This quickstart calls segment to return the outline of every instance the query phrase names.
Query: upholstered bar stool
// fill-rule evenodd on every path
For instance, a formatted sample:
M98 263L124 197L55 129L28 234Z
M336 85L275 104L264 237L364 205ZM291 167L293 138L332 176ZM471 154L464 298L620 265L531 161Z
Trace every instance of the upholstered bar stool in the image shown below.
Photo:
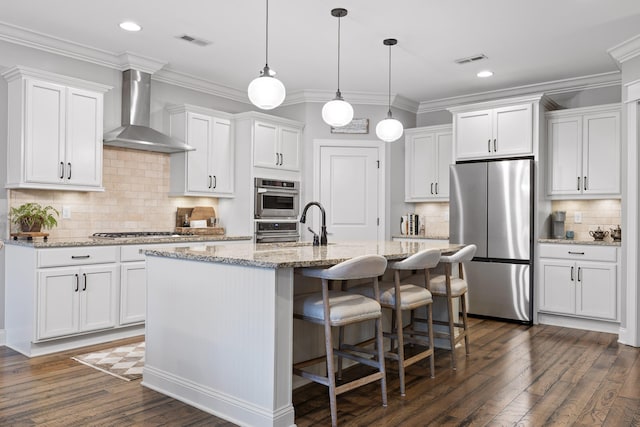
M454 254L449 256L442 256L439 261L444 264L446 274L435 276L429 281L429 288L433 297L444 297L447 301L448 321L433 320L433 324L448 326L448 334L436 334L436 336L441 336L449 339L451 350L452 369L456 369L455 347L457 343L464 339L466 355L469 355L469 339L467 319L466 296L468 286L464 276L463 263L469 261L474 257L477 247L472 244L461 249ZM462 323L455 321L453 309L453 299L458 297L462 316ZM458 278L452 278L452 264L458 263ZM461 328L457 336L455 333L456 328Z
M326 269L304 269L300 272L305 276L321 279L322 292L298 295L294 297L293 310L294 317L324 326L326 352L325 356L297 363L293 367L294 374L327 386L329 391L332 425L337 426L337 395L369 383L380 380L383 406L387 405L386 383L381 315L379 299L378 276L384 275L387 265L386 259L379 255L364 255L346 261ZM332 327L338 327L375 319L377 357L373 358L369 355L356 349L334 348L332 337ZM376 372L337 386L334 365L334 355L352 360L377 368ZM360 295L337 290L330 290L329 281L346 281L355 279L371 279L374 298L370 298ZM320 363L326 363L327 376L318 375L302 369Z
M432 318L432 295L427 288L429 281L429 269L433 268L440 262L440 249L429 249L417 253L401 261L390 263L388 267L394 270L394 281L383 281L379 283L381 306L393 310L391 332L383 335L391 339L391 350L385 354L387 358L398 361L398 366L401 396L405 396L405 368L417 362L430 357L430 375L434 378L434 356ZM412 321L409 325L403 326L403 311L410 311L413 321L413 310L422 307L427 307L427 332L415 330ZM404 342L422 345L427 348L405 359ZM348 290L353 292L370 297L372 292L371 287L359 285ZM404 280L400 280L400 271L417 271ZM427 339L418 339L417 336L426 336ZM397 339L398 346L394 349L394 343Z

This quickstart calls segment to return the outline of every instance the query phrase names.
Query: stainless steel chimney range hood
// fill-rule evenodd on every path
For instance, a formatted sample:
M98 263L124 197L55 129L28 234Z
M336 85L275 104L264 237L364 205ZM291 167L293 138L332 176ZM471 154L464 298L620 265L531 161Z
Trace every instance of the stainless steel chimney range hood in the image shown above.
M195 150L195 148L178 139L169 136L150 128L150 86L151 74L133 69L129 69L123 72L122 99L122 126L104 134L103 145L141 150L168 153L175 153Z

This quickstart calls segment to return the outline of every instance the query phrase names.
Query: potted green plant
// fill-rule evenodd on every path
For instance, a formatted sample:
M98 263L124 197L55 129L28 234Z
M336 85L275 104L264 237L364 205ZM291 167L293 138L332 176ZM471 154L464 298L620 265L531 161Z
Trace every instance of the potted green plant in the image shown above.
M19 225L22 232L39 232L42 228L49 229L57 225L56 216L59 216L59 212L56 209L49 205L44 207L38 203L30 202L17 207L12 207L10 213L11 221L15 224Z

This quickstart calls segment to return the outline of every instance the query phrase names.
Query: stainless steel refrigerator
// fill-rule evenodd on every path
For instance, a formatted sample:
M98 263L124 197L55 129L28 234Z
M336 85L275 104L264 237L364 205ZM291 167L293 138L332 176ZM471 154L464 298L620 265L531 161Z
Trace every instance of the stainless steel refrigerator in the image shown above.
M464 266L468 287L468 314L511 320L531 324L533 307L532 289L533 277L533 235L534 193L533 182L534 165L532 159L475 162L454 164L450 168L450 243L476 244L478 248L473 260Z

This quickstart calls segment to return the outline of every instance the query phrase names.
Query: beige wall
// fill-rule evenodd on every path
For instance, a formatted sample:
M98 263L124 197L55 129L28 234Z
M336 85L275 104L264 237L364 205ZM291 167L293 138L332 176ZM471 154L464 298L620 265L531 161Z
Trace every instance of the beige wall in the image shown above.
M10 206L18 206L23 203L33 201L52 206L60 211L58 226L51 230L44 230L50 233L50 237L75 238L82 238L96 232L121 231L172 231L175 226L175 216L177 207L210 206L217 207L217 198L168 197L170 156L166 154L111 147L104 147L103 182L104 192L49 191L41 190L11 190L9 202ZM63 206L68 206L71 211L71 219L61 219ZM11 224L13 232L16 226Z
M609 231L621 224L621 203L619 199L612 200L561 200L552 202L552 211L566 211L565 230L573 230L575 234L574 240L593 240L588 231L595 230L599 226L604 230ZM449 203L418 203L410 213L416 213L425 224L426 236L448 236L449 230ZM576 212L582 212L582 223L576 224L574 220ZM551 236L551 230L547 230L542 236ZM606 240L612 240L608 236Z

